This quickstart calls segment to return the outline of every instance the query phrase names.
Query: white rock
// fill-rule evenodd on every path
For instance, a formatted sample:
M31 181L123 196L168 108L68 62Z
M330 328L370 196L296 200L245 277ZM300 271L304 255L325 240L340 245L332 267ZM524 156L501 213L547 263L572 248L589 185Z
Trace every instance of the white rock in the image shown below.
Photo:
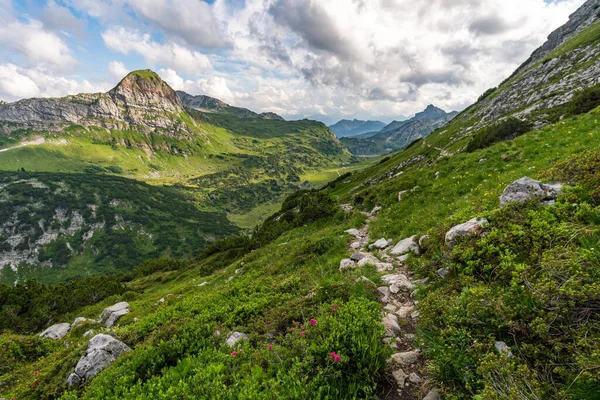
M409 381L415 384L418 384L422 382L422 378L418 375L414 372L410 374L408 378Z
M358 237L362 236L359 230L353 228L345 231L344 232L356 237Z
M387 240L383 238L379 239L368 247L371 249L384 249L390 246L392 242L391 240Z
M92 335L95 331L92 329L87 331L81 336L83 337L87 337Z
M350 248L354 250L357 250L361 248L362 246L361 242L360 242L356 241L358 242L354 242L350 244Z
M71 328L73 328L78 325L87 321L87 319L83 317L77 317L71 325Z
M240 340L248 341L248 338L246 334L238 332L234 332L229 335L229 336L226 341L227 345L230 347L234 347Z
M414 284L409 281L407 277L403 274L391 274L389 275L385 275L381 277L384 282L390 285L394 285L401 289L408 290L406 291L411 291L415 288Z
M394 247L390 252L391 255L397 256L412 252L419 255L419 247L417 241L417 237L416 235L409 238L404 239L397 243Z
M397 316L402 319L407 319L410 314L415 310L415 307L413 306L404 306L400 308L396 313Z
M61 339L66 336L72 326L68 323L62 323L56 324L51 326L41 333L40 332L39 337L43 338L47 338L55 340Z
M370 215L371 214L372 215L376 215L382 208L383 207L377 206L371 211Z
M108 335L104 334L99 334L92 338L88 343L86 353L81 357L76 366L74 374L70 375L68 380L71 385L77 385L94 377L117 359L121 353L132 350L128 346Z
M480 219L474 218L464 223L457 225L453 227L446 233L445 238L445 242L448 247L453 248L459 238L471 235L481 235L483 232L485 227L489 222L485 219Z
M203 282L197 285L198 287L202 287L209 284L208 283L206 280L205 282Z
M511 352L510 348L505 342L501 341L497 341L496 343L495 341L495 347L499 353L505 355L509 357L512 357L513 355L512 350Z
M393 370L392 374L396 381L399 387L404 387L405 382L406 380L409 376L400 368L401 369Z
M418 350L414 350L401 353L397 353L391 356L391 360L403 366L409 366L417 362L420 356L420 350L416 349Z
M450 270L447 268L441 268L437 270L437 274L443 279L450 274Z
M425 400L440 400L440 396L438 392L434 389L433 389L428 392L428 394L422 399Z
M129 304L126 302L121 302L109 307L105 308L101 314L99 319L101 323L103 322L106 327L110 327L114 325L121 317L129 313Z
M352 269L356 268L357 264L352 260L348 258L347 259L343 259L340 261L340 265L339 270L342 271L346 269Z
M377 272L381 272L392 271L393 269L393 264L391 263L385 263L379 262L375 264L375 265L377 269Z
M375 257L371 255L368 256L362 259L358 262L358 266L361 267L363 267L367 265L375 265L381 261Z
M398 319L394 314L390 313L384 317L382 321L384 327L386 331L386 336L395 336L401 332L401 329L398 322Z
M532 198L538 197L543 201L551 201L555 200L562 189L563 185L559 183L545 184L527 177L524 177L508 185L505 189L503 193L500 197L500 203L502 207L510 202L521 203Z

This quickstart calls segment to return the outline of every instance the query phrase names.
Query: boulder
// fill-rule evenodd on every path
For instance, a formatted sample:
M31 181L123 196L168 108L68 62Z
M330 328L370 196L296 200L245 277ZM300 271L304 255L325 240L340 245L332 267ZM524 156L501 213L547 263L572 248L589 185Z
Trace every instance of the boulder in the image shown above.
M71 328L73 328L78 325L87 321L87 319L83 317L77 317L74 321L71 326Z
M480 235L483 233L485 225L489 222L485 219L480 219L474 218L464 223L457 225L453 227L446 233L445 238L445 242L448 247L453 248L459 238L471 235Z
M503 193L500 197L500 204L503 206L511 202L521 203L532 198L539 198L543 201L551 201L555 200L562 189L563 185L559 183L545 184L527 177L524 177L508 185L505 189Z
M360 237L361 235L359 230L354 228L352 229L351 229L344 231L346 233L356 237Z
M363 267L367 265L375 265L381 261L375 257L371 255L368 255L368 256L362 259L358 262L358 266L361 267Z
M505 342L501 341L497 341L496 343L495 341L495 347L496 349L500 354L505 355L509 357L511 357L513 356L512 352L510 348Z
M392 360L402 366L409 366L417 362L420 356L420 350L416 349L418 350L414 350L401 353L397 353L391 356Z
M371 212L370 214L372 215L376 215L382 208L381 206L376 206Z
M369 246L369 249L384 249L388 247L392 244L392 241L391 240L387 240L383 238L381 238L374 243Z
M384 327L386 331L386 336L391 336L389 337L395 336L401 332L401 329L398 322L398 318L394 314L390 313L383 318L382 322Z
M233 347L239 342L243 340L248 342L248 337L246 334L238 332L232 332L227 339L226 342L229 347Z
M78 362L73 373L67 378L70 386L78 385L91 379L111 364L124 352L132 350L128 346L109 335L103 334L99 334L91 338L89 342L85 353Z
M340 265L339 270L342 271L346 269L351 269L356 268L357 264L352 260L348 258L347 259L343 259L340 261Z
M44 331L38 335L42 338L47 338L55 340L61 339L66 336L72 326L68 323L61 323L57 324L51 326Z
M381 298L382 303L387 303L389 300L390 291L388 287L387 286L377 287L378 292L382 294L383 296L382 300Z
M410 382L415 383L413 384L418 384L422 382L422 378L414 372L410 374L408 378Z
M101 314L99 319L101 323L104 323L106 327L110 327L114 325L120 318L130 312L129 309L129 304L126 302L121 302L109 307L105 308Z
M87 331L81 336L83 337L87 337L92 335L95 331L92 329L91 329Z
M419 248L417 236L413 236L408 238L404 239L397 243L394 247L390 252L391 255L397 256L412 252L419 255Z
M350 256L350 258L351 260L357 262L358 262L367 257L371 255L367 253L355 252Z
M392 374L396 381L398 386L400 388L404 387L406 379L409 377L402 369L397 369L392 372Z
M409 281L407 277L403 274L391 274L389 275L385 275L381 277L384 282L390 285L394 285L400 289L404 289L408 291L412 291L415 287L414 284Z

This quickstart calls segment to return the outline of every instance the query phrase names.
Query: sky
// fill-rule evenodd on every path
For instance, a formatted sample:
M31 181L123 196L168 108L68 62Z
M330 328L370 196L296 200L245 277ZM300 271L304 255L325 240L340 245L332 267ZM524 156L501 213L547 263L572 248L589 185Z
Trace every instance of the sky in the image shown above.
M431 103L446 110L462 110L487 89L498 85L542 43L550 32L564 23L585 0L225 0L0 0L0 100L11 101L33 97L55 97L84 92L106 91L113 87L131 70L151 68L175 89L219 98L227 103L260 112L273 111L289 119L313 118L330 124L340 119L378 119L385 122L412 116Z

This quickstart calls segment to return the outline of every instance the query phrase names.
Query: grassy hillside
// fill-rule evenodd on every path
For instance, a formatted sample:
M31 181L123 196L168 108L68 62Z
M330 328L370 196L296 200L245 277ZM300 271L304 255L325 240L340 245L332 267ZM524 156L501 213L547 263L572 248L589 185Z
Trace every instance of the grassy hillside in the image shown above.
M337 210L337 203L351 201L364 211L379 203L384 208L371 224L372 240L381 236L398 240L413 234L430 234L431 242L423 256L408 260L418 277L428 277L429 284L421 287L418 295L421 317L416 341L428 359L422 370L449 398L531 398L592 399L600 388L597 372L598 319L591 313L597 305L599 229L597 184L600 108L587 114L568 118L554 125L478 151L398 167L404 158L411 159L428 148L412 148L364 171L337 180L322 191L295 196L248 241L227 241L194 260L173 266L159 262L142 267L131 281L120 278L125 290L94 305L71 309L55 316L54 321L69 321L80 315L94 319L104 307L125 299L133 310L110 332L134 349L80 391L62 398L154 398L159 397L270 398L273 392L280 398L364 398L382 389L387 351L380 341L379 306L375 296L380 274L367 267L339 274L339 260L347 255L345 229L361 226L365 218L358 210L349 215ZM9 327L3 337L3 361L17 356L0 378L8 396L19 398L55 398L66 390L65 379L79 358L87 341L80 336L86 329L100 327L90 322L67 335L69 348L27 334L21 343ZM507 184L523 175L572 183L554 206L540 206L534 202L499 208L498 196ZM469 238L450 251L443 243L448 227L476 216L489 218L488 236ZM222 342L232 330L248 333L250 340L235 356ZM515 357L500 357L494 350L494 340L505 340ZM341 363L330 362L327 353L342 354ZM448 267L450 275L442 280L435 271ZM398 203L397 191L411 189ZM363 274L375 284L356 280Z

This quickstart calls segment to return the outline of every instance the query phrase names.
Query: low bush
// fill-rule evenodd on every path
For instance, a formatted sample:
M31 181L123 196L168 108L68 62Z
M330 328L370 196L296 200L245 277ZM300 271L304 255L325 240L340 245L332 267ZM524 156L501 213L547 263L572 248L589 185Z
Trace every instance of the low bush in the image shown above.
M531 130L533 125L529 122L512 117L510 117L488 127L484 128L475 134L467 146L466 151L471 152L488 147L497 142L511 140L518 136Z

